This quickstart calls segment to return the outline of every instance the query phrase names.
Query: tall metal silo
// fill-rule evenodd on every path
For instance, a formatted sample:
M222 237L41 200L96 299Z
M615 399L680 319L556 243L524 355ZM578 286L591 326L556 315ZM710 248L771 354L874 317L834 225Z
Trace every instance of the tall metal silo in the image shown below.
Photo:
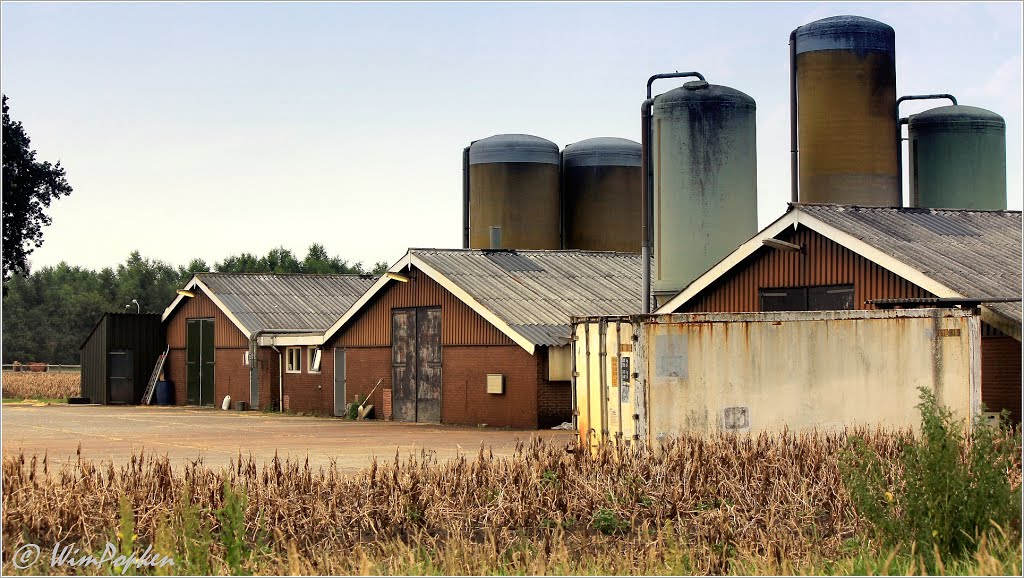
M935 108L909 117L908 127L909 143L911 203L916 207L939 208L960 208L982 210L1005 210L1007 205L1005 121L999 114L976 107L955 105Z
M675 294L757 232L755 100L740 91L697 80L655 97L652 107L652 128L654 269L653 292L660 302Z
M563 181L563 211L565 230L565 248L604 251L639 252L641 248L642 191L641 145L631 140L611 137L600 137L585 140L566 146L562 153Z
M878 21L856 16L835 16L797 27L791 35L791 96L795 110L794 151L798 151L799 201L817 203L841 203L871 206L897 206L901 205L897 159L895 33L891 27Z
M468 149L468 185L464 202L468 203L468 240L469 248L491 248L491 227L500 227L501 248L518 249L559 249L561 244L560 235L560 149L555 143L536 136L520 134L502 134L474 141Z

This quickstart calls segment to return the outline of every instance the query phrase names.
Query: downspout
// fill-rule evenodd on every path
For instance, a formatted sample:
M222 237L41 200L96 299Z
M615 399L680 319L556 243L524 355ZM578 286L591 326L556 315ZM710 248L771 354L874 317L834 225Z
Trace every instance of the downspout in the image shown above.
M642 278L642 312L648 315L651 311L651 259L653 235L653 164L651 158L651 150L653 138L652 131L652 112L654 100L652 96L652 85L655 80L667 78L695 77L704 82L704 76L698 72L675 72L652 75L647 82L646 99L642 104L641 109L642 124L641 129L641 143L642 147L641 164L641 169L644 176L642 190L642 250L641 254L643 263Z
M797 62L796 55L796 33L798 29L791 31L789 43L790 53L790 108L791 124L790 128L791 146L791 203L799 203L799 177L798 173L799 165L798 153L797 98L796 66Z
M463 151L463 244L463 248L470 248L470 213L469 209L470 187L470 167L469 160L470 146L466 146Z
M902 126L909 123L909 117L901 118L899 114L899 107L902 102L912 100L949 99L955 107L958 103L956 98L950 94L932 94L928 95L910 95L899 97L896 102L896 117L897 121L896 126L897 168L899 198L901 203L903 198L903 174L902 141L904 140L902 136ZM917 205L916 199L912 198L908 200L908 205L912 207Z

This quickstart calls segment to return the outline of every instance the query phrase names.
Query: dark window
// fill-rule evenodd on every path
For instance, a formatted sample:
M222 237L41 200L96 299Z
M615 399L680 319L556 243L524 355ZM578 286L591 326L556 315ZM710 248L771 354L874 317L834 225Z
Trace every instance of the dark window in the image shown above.
M808 311L831 310L850 310L854 308L853 302L854 290L853 285L835 285L831 286L802 287L759 289L760 311Z

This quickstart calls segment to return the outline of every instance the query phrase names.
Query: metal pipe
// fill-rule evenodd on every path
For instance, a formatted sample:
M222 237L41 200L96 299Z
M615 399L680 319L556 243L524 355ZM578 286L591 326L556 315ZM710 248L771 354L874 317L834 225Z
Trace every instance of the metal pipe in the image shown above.
M901 203L903 198L903 164L902 141L904 140L902 134L902 126L909 123L909 117L900 118L899 113L899 106L903 101L918 100L949 99L955 107L958 103L957 100L952 94L941 94L915 95L906 95L898 98L896 102L896 108L895 110L897 119L896 132L897 169L899 198ZM915 206L914 200L909 198L908 205Z
M565 192L564 157L564 150L559 152L559 218L559 249L567 249L566 228L565 224L567 217L566 213Z
M790 108L791 124L790 128L791 146L791 202L795 203L799 202L799 173L798 136L797 115L798 111L797 104L796 61L796 28L791 32L789 41L790 53Z
M463 151L463 248L469 248L470 244L470 219L469 208L470 186L469 182L470 176L469 154L470 148L468 145Z
M652 114L654 99L651 95L653 82L659 79L693 77L706 82L705 78L701 73L694 71L686 72L662 73L651 76L647 81L646 98L641 107L641 143L642 147L641 162L641 169L644 176L643 180L642 193L643 212L642 217L642 292L642 312L646 314L651 313L651 264L653 217L653 164L651 160L651 149L653 141L652 128Z

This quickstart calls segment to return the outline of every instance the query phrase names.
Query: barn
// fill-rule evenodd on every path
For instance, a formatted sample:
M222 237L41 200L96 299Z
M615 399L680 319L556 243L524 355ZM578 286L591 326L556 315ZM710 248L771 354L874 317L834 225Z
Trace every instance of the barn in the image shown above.
M225 396L248 403L248 407L312 411L332 403L330 388L322 387L321 357L323 334L373 284L376 277L367 275L327 275L196 273L162 314L169 353L165 371L166 378L174 383L175 402L180 405L220 406Z
M982 401L990 411L1008 410L1017 423L1021 418L1021 366L1022 220L1020 211L866 207L791 203L786 213L663 304L656 313L713 313L834 310L930 306L980 307L982 326Z
M324 334L324 374L333 384L336 400L350 400L373 393L369 401L381 409L389 392L394 420L526 428L550 427L571 420L570 316L624 314L640 312L640 259L638 254L573 250L556 251L536 250L411 249Z
M81 363L81 396L96 404L139 404L157 359L164 350L165 343L159 315L130 313L106 313L98 321L80 347Z

